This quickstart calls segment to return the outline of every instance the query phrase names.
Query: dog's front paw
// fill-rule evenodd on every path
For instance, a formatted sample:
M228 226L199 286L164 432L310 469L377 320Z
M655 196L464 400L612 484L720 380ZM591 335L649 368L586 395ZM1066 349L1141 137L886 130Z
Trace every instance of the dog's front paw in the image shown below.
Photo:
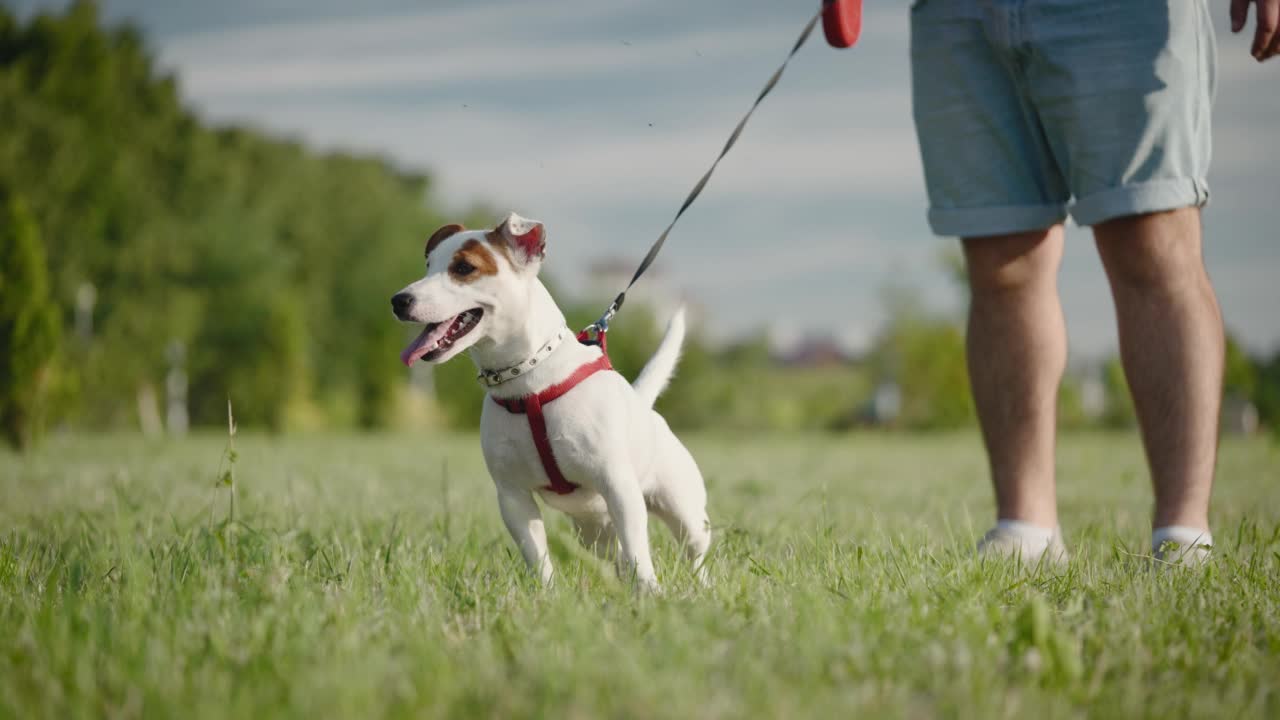
M699 565L694 572L694 574L697 584L704 589L710 588L712 585L710 578L705 566Z
M653 577L647 578L641 578L637 577L635 581L635 586L638 593L642 595L655 596L662 594L662 589L657 580Z

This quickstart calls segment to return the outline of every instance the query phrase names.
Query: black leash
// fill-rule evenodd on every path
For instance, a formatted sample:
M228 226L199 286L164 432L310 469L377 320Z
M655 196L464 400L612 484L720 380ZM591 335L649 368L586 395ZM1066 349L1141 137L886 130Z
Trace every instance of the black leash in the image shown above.
M601 317L594 323L583 330L581 337L588 337L593 329L599 338L607 331L609 322L621 308L626 298L626 294L651 265L663 246L676 223L701 193L721 161L735 144L753 113L778 82L787 66L807 40L826 9L827 0L803 29L786 58L768 80L750 108L738 123L714 162L692 189L670 223L650 248L625 288L620 292Z

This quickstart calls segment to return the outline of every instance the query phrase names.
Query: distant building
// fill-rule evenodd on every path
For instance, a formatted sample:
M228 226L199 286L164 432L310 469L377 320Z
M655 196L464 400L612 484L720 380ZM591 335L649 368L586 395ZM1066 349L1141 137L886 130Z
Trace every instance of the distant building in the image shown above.
M834 338L818 337L812 337L802 340L791 347L775 354L775 361L782 366L800 368L815 368L847 365L853 360L844 349Z

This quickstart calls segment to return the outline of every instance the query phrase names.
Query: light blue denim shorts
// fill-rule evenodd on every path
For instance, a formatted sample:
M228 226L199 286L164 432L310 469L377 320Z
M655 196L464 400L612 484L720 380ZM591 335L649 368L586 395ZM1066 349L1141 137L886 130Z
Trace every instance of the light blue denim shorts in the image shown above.
M916 0L911 9L913 109L930 204L929 223L938 235L973 237L1049 228L1071 215L1079 225L1092 225L1118 217L1206 204L1209 194L1207 180L1211 151L1210 115L1215 80L1216 46L1206 0Z

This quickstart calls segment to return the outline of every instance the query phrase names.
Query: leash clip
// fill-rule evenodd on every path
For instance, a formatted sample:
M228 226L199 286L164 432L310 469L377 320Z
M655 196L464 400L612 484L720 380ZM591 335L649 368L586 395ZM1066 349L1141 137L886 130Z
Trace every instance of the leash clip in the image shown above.
M599 319L582 330L578 335L579 342L589 345L598 345L603 351L606 347L606 336L610 321L616 314L621 304L616 299L606 310Z
M578 336L579 341L589 344L597 344L603 346L603 339L609 328L609 324L620 308L625 298L625 290L611 303L601 317L581 331ZM595 337L591 338L594 331Z
M605 312L591 327L595 329L598 333L604 333L608 331L610 321L616 314L618 309L616 304L611 304Z

